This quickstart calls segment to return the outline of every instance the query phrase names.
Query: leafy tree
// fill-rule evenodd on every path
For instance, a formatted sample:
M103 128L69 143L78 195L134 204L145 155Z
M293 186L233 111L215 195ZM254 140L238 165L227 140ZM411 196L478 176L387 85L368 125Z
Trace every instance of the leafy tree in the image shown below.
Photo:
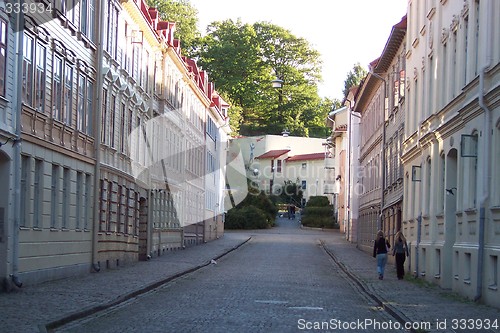
M226 20L221 22L214 22L208 27L206 36L202 38L195 53L202 67L208 70L211 78L216 84L217 89L226 93L233 104L241 107L241 122L240 133L245 135L278 134L285 128L293 135L309 135L309 126L317 128L324 126L325 109L317 92L317 84L321 78L319 53L311 48L306 40L293 36L290 32L278 26L267 23L244 24L240 21ZM283 88L276 90L272 88L271 82L276 76L284 81Z
M195 43L200 36L198 29L197 31L198 13L196 8L192 6L189 0L147 0L148 6L157 8L160 14L160 17L163 21L176 22L176 30L175 34L176 38L180 39L183 51L186 55L190 56Z
M354 66L352 70L347 74L347 77L344 82L344 91L343 89L344 98L344 100L347 96L351 87L359 85L361 81L367 74L368 73L358 62Z

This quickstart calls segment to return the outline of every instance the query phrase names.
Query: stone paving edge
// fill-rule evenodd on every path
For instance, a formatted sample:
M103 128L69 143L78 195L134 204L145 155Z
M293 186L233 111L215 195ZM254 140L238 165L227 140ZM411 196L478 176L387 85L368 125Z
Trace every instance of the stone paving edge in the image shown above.
M196 271L211 264L211 260L218 260L242 246L250 241L253 238L250 236L245 240L229 249L199 265L166 277L165 278L128 293L124 294L112 301L104 303L99 305L86 307L84 309L62 317L45 324L40 324L39 329L41 333L48 333L59 327L63 326L73 321L78 320L99 312L110 308L133 298L159 287L173 280L185 275Z
M344 272L360 289L364 293L377 303L381 307L393 317L397 320L402 324L406 323L411 321L407 316L392 306L384 299L378 295L354 273L350 269L350 268L341 262L338 258L327 246L323 240L320 240L321 246L324 250ZM417 331L413 329L410 329L410 332L417 333Z

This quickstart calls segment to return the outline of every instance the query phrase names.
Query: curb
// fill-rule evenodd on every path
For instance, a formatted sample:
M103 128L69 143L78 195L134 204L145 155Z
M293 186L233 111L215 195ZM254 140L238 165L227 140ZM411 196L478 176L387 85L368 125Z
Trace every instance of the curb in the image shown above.
M81 319L96 313L110 308L161 286L169 282L182 276L196 271L211 264L211 260L217 260L232 252L250 241L253 237L249 237L248 239L217 256L209 260L204 263L172 275L156 282L154 282L144 287L125 294L112 301L98 305L85 308L83 310L73 313L52 321L46 324L41 324L38 326L41 333L46 333L51 332L55 329L76 320Z
M375 291L366 284L354 273L350 269L350 268L341 262L330 249L329 250L322 239L320 241L321 246L325 251L334 261L350 279L354 282L361 292L368 296L393 317L400 323L404 325L404 324L408 322L413 322L408 317L391 305L384 299L382 297L375 294ZM418 331L413 329L408 330L413 333L418 333Z

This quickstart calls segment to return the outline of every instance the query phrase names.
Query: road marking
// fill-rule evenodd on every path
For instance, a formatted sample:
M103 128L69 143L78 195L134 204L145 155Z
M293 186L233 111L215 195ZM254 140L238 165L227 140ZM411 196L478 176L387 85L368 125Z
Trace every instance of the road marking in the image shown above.
M298 306L294 307L288 307L289 309L304 310L323 310L323 307L319 307L303 306Z
M287 301L271 300L255 300L256 303L273 304L286 304L289 302Z

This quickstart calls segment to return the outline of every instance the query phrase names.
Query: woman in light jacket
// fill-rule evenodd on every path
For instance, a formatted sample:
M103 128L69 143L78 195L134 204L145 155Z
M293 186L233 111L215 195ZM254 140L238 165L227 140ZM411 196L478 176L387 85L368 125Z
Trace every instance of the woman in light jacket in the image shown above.
M409 256L408 247L406 240L404 236L401 231L398 231L395 236L395 240L393 250L393 256L395 255L396 262L397 276L399 280L403 279L405 274L404 269L404 264L406 256Z

